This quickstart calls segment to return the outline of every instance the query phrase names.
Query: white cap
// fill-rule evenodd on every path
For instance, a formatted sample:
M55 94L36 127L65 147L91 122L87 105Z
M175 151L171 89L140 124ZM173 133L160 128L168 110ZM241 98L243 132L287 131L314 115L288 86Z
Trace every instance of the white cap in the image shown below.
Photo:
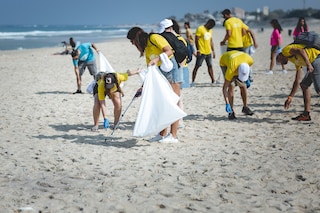
M238 70L238 76L239 80L243 82L247 81L249 76L250 71L250 67L247 63L243 63L239 65Z
M159 25L159 28L158 33L160 34L164 32L166 28L173 26L173 24L172 20L168 19L165 19L161 21Z

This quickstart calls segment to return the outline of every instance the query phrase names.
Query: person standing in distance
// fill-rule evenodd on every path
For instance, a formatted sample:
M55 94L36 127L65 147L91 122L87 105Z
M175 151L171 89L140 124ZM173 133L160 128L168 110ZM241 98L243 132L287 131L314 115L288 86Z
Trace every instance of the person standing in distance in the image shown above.
M212 37L212 29L215 25L215 20L211 19L209 19L205 25L202 25L197 28L195 36L195 43L197 50L197 54L195 67L194 67L192 75L192 81L191 85L193 86L199 67L202 66L203 61L205 60L208 68L208 72L211 79L211 83L215 82L212 64L212 58L216 58L215 57L214 45Z

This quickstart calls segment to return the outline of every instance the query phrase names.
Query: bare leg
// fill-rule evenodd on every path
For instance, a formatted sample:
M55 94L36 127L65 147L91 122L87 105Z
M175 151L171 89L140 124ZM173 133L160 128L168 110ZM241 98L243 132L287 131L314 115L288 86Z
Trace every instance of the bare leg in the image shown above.
M122 107L121 94L118 92L114 92L116 93L112 94L112 100L114 107L114 127L118 122L119 120L121 115Z
M98 94L95 94L94 98L93 113L94 126L97 127L99 126L99 122L100 110L100 103L98 99Z
M212 66L209 66L208 68L208 72L210 76L212 82L210 83L214 83L215 82L213 70Z

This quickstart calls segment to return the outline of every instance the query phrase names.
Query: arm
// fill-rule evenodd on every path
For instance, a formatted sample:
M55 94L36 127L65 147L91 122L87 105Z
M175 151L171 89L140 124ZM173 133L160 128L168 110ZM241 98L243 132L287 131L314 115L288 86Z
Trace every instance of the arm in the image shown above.
M212 57L215 58L215 53L213 40L211 38L210 44L212 52Z
M229 104L228 95L228 90L230 82L231 81L229 81L225 79L222 89L223 96L226 104Z
M222 46L226 44L226 40L227 42L228 40L231 35L231 30L226 30L226 33L224 38L223 41L220 42L221 47Z
M256 48L258 47L258 44L257 44L255 36L252 30L250 29L248 29L248 34L249 32L252 39L255 49Z
M307 54L304 48L291 48L289 53L292 55L301 55L307 66L307 69L308 73L314 72L313 71L314 69L310 62Z
M195 36L195 45L197 50L197 54L200 54L199 47L199 42L198 44L199 40L199 37L197 36Z
M91 43L92 48L95 49L96 52L100 52L99 51L95 44L93 43Z
M139 74L142 70L142 68L138 68L137 70L127 70L128 77L129 76L133 76L131 75Z
M163 51L163 53L167 54L168 58L169 57L174 54L173 53L173 52L170 46L166 46L162 49ZM150 61L148 65L151 66L149 65L154 65L158 63L160 59L160 56L158 56L151 60Z
M293 98L297 91L300 86L301 76L301 72L302 74L301 66L298 70L297 68L295 79L293 83L291 91L287 99L284 104L284 108L287 109L289 109L291 103Z

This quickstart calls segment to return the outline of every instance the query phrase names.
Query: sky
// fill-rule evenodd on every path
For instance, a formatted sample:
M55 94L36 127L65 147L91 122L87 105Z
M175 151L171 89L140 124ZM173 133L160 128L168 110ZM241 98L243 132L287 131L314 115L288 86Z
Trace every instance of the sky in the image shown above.
M3 0L0 16L0 25L31 24L31 25L38 24L53 25L51 24L66 25L75 25L79 24L90 25L126 25L151 24L158 23L163 19L171 16L175 16L177 20L184 17L185 14L190 13L194 14L203 12L207 10L211 13L217 11L221 11L226 8L232 9L234 7L239 7L249 12L256 11L259 7L261 10L264 6L268 6L272 10L281 9L285 11L293 9L313 8L320 9L320 0L115 0L78 0L74 1L70 0Z

